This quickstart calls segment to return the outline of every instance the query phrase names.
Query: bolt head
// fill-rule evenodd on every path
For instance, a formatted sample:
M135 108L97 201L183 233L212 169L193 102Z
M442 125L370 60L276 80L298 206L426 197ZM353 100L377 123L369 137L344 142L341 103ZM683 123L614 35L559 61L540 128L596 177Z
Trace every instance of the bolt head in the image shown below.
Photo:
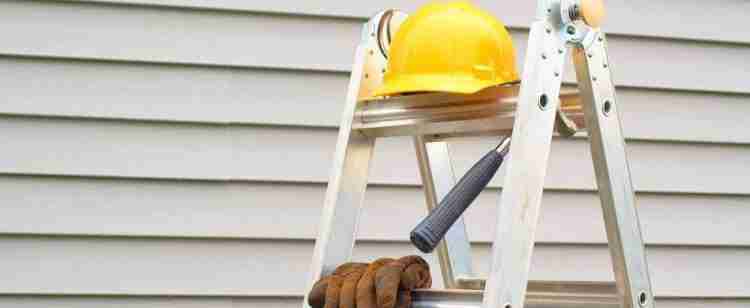
M609 115L612 108L612 104L610 100L606 100L603 105L602 107L602 111L605 116L607 116Z

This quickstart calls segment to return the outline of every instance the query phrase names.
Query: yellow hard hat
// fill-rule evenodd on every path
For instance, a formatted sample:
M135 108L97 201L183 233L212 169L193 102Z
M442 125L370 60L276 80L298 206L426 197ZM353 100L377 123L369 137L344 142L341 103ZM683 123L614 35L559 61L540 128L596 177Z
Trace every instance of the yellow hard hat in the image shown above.
M519 77L515 67L515 57L511 37L503 24L491 15L466 2L449 2L428 4L409 17L399 28L389 48L388 65L383 84L374 94L380 96L411 92L423 92L428 91L462 93L473 93L490 86L518 81Z

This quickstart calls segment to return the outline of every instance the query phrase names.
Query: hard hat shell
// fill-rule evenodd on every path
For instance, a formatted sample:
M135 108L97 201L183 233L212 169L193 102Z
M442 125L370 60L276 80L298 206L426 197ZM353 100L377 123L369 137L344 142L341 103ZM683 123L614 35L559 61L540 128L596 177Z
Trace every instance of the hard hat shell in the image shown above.
M490 86L518 81L519 77L515 67L515 55L511 37L503 24L491 15L466 2L433 3L424 6L408 18L399 28L390 46L388 60L388 68L384 76L383 85L374 92L376 96L390 95L402 93L430 91L460 93L473 93Z

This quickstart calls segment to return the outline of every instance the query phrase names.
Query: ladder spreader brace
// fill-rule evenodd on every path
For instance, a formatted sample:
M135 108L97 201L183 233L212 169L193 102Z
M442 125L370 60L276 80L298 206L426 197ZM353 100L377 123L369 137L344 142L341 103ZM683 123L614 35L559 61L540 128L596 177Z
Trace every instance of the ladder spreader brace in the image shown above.
M433 93L377 98L371 98L374 89L380 85L386 68L389 39L407 15L395 10L382 11L364 25L361 42L357 48L322 215L319 234L314 249L309 288L318 278L351 259L375 141L378 137L413 136L428 209L432 210L456 183L449 155L448 138L483 135L513 135L498 212L498 218L491 256L491 271L485 281L473 272L470 247L463 219L459 219L446 234L437 251L446 290L416 290L412 307L467 307L500 308L547 307L594 307L651 308L654 302L619 116L606 50L606 37L600 29L589 26L582 19L581 0L538 0L536 20L531 26L521 84L501 85L468 95ZM529 281L528 276L553 131L569 137L577 127L585 127L589 138L615 278L614 282L573 282ZM579 91L560 91L564 61L569 46L572 50Z

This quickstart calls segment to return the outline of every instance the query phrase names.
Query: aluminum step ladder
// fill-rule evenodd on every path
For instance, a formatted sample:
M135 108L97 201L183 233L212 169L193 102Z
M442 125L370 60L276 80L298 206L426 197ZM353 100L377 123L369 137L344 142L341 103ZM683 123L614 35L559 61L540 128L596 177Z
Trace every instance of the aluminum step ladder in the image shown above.
M415 290L413 308L458 307L509 308L538 307L596 307L649 308L654 306L653 297L620 121L617 102L608 64L605 34L597 27L603 8L598 0L538 0L536 19L531 27L521 84L496 86L471 95L431 93L371 99L371 94L381 83L386 67L389 39L407 15L395 10L382 11L366 23L356 52L320 225L313 255L309 286L339 265L350 261L376 138L397 136L413 136L428 209L432 210L456 183L450 160L447 139L477 135L512 136L513 140L499 205L495 239L492 246L491 271L485 281L473 272L470 248L463 220L459 219L449 230L437 250L446 290ZM528 276L553 131L568 137L579 127L585 128L588 132L615 278L615 282L575 282L529 281ZM578 91L560 91L564 60L568 52L572 53L578 82Z

